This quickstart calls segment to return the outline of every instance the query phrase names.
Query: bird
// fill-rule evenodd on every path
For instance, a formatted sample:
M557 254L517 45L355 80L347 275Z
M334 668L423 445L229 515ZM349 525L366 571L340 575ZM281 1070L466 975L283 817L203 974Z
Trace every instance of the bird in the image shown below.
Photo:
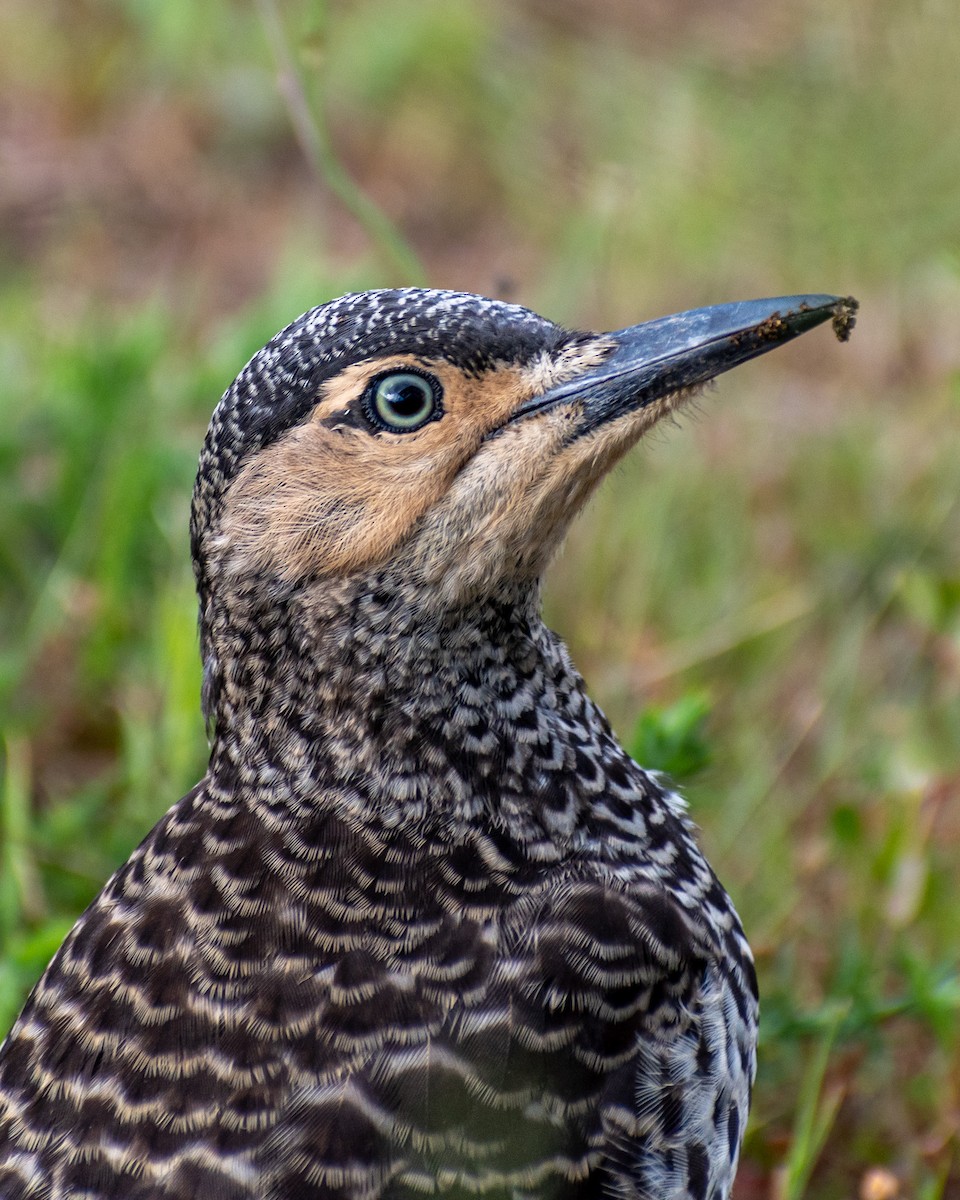
M255 354L217 404L202 449L190 516L210 763L205 777L166 813L83 913L42 976L0 1051L0 1196L5 1200L415 1200L727 1200L733 1183L755 1074L758 989L750 948L732 902L705 859L684 802L667 779L629 757L540 610L541 577L572 519L607 473L648 430L718 374L829 320L843 339L853 323L854 300L819 294L711 306L605 333L571 330L515 305L460 292L406 288L348 294L304 313Z

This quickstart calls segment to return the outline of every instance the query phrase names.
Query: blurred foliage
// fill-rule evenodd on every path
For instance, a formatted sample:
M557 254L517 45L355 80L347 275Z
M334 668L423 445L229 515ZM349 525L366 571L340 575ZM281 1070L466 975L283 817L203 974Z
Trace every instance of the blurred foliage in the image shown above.
M686 783L710 762L710 752L705 730L706 720L709 713L709 703L703 695L689 692L669 706L649 705L635 723L632 737L627 741L627 748L632 756L650 770L664 772L675 781Z
M627 460L602 489L550 575L546 605L600 700L639 758L682 782L713 863L735 897L757 953L764 1005L760 1073L737 1195L848 1197L870 1165L890 1167L907 1196L956 1196L960 1063L960 908L956 901L960 823L960 342L960 122L955 121L960 14L949 0L806 0L787 6L636 1L338 0L251 5L235 0L16 0L0 9L0 726L0 1027L7 1025L74 918L154 821L203 771L205 753L186 523L197 450L214 401L249 355L299 311L342 290L406 280L397 244L412 248L433 284L507 294L560 320L599 329L731 297L813 290L853 292L864 304L852 345L838 350L821 331L735 374ZM378 233L359 195L390 219ZM312 127L322 153L301 153Z

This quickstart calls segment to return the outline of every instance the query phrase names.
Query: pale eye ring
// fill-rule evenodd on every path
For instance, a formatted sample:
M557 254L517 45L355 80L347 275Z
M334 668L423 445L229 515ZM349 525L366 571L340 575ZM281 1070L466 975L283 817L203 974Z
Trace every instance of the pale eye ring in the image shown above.
M364 407L368 417L378 427L394 432L411 432L442 415L441 399L442 389L438 381L427 374L408 370L385 373L371 380L364 394Z

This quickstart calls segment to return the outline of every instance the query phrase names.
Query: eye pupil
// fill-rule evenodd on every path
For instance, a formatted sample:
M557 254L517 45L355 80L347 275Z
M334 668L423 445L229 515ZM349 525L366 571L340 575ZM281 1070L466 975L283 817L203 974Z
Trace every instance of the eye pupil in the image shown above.
M424 391L422 387L410 384L394 388L390 393L387 401L396 415L407 418L415 417L420 415L424 406Z
M428 421L440 415L439 396L439 385L430 378L411 372L394 372L373 381L368 392L369 410L376 424L391 430L405 432L419 428Z

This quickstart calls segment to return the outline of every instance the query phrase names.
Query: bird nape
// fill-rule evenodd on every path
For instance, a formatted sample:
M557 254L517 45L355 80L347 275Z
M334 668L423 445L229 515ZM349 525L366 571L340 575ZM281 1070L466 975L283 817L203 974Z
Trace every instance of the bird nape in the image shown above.
M216 407L201 454L191 519L211 753L207 774L157 825L83 914L40 980L0 1052L0 1195L5 1200L251 1200L587 1198L725 1200L732 1186L755 1067L757 987L749 949L732 904L701 853L679 796L625 754L539 610L539 577L570 521L609 467L700 383L829 319L846 336L856 303L820 294L716 306L608 333L571 332L518 307L455 292L400 290L348 295L305 313L253 357Z

